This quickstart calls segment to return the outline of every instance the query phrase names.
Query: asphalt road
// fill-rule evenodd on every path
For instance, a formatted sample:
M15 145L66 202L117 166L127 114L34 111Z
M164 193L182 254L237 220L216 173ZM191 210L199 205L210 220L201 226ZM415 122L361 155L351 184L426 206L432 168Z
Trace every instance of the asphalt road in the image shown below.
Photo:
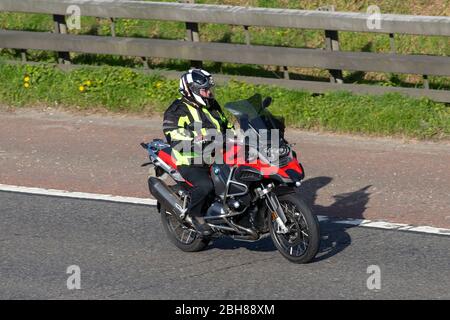
M397 139L349 136L299 131L291 128L287 130L288 141L296 144L294 148L307 174L302 187L305 197L318 215L385 221L450 229L450 141L436 143L421 141L405 141ZM36 109L17 109L12 112L4 112L0 106L0 184L135 197L148 197L148 190L146 178L148 169L139 166L149 158L138 143L162 136L162 119L156 115L148 118L120 115L76 115L50 109L43 112Z
M200 253L184 253L175 248L166 238L155 208L146 206L0 192L0 299L236 299L450 299L450 237L344 226L333 222L320 223L323 237L321 251L315 262L307 265L296 265L285 260L276 250L269 238L252 243L220 239ZM69 265L79 265L81 272L81 290L67 290L66 280L70 276L66 271ZM371 265L378 265L381 272L381 290L369 290L366 285L369 275L366 268Z

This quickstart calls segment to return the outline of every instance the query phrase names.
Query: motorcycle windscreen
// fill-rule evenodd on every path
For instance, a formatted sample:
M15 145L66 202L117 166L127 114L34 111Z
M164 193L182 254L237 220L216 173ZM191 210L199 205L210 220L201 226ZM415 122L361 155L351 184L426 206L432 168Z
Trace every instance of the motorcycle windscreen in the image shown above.
M224 107L235 116L239 122L240 128L245 131L252 127L257 131L264 130L279 129L284 133L285 123L283 118L273 116L268 110L263 107L262 98L261 94L256 94L247 99L226 103Z

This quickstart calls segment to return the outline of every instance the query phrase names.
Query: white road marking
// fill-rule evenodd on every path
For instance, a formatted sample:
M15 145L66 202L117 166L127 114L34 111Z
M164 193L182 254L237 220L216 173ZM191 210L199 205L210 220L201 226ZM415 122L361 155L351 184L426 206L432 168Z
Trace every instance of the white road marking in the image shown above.
M77 192L73 192L61 190L48 189L27 187L6 185L0 183L0 191L6 191L31 194L61 197L82 199L97 200L125 203L137 204L152 205L156 205L156 200L152 199L139 198L129 197L116 196L104 194L98 194Z
M117 196L112 195L88 193L49 189L29 187L16 186L0 184L0 191L4 191L29 194L50 196L71 198L93 200L98 200L122 203L139 204L154 206L156 205L157 201L153 199ZM382 229L403 231L450 236L450 229L439 228L427 226L415 226L406 224L386 222L387 221L374 221L363 219L337 218L318 215L318 221L332 221L333 223L357 226L362 227Z
M384 221L374 221L362 219L358 219L344 218L343 219L335 218L339 220L334 220L333 223L349 225L368 228L374 228L391 230L408 231L413 232L434 234L450 236L450 229L432 227L428 226L416 226L405 224L388 222ZM320 222L321 219L326 220L331 220L325 216L318 216Z

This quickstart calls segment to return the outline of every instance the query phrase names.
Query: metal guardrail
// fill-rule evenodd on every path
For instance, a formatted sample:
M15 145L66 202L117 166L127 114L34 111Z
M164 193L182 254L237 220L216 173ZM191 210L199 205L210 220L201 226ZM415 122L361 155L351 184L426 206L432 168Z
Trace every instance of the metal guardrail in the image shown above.
M53 14L55 18L55 33L1 30L0 35L0 48L51 50L59 52L60 62L68 62L68 52L76 52L100 54L111 54L129 56L173 58L190 60L198 64L201 60L251 64L276 65L286 67L290 66L317 68L335 70L370 71L445 76L450 76L450 56L402 55L391 53L346 52L331 50L292 48L250 45L247 38L248 45L198 42L198 27L195 23L213 23L252 26L280 27L314 29L322 29L326 31L341 31L395 33L434 36L450 36L450 17L411 16L401 15L381 15L380 29L369 29L367 25L368 14L318 11L238 7L233 6L156 2L103 0L0 0L0 11ZM176 21L184 21L191 36L189 41L77 35L67 34L61 16L65 14L69 5L77 5L81 10L81 15L109 18L150 19ZM438 101L450 102L450 91L442 90L429 90L427 86L423 89L419 89L379 87L373 90L375 94L394 91L417 96L419 90L425 96ZM350 85L331 83L318 83L316 87L303 81L283 79L288 81L291 88L295 82L299 88L305 88L317 92L324 92L326 86L330 90L348 90ZM361 93L367 93L367 86L352 85L351 91L358 93L357 87L361 87ZM337 33L334 33L333 41L338 43ZM287 85L279 80L280 85ZM267 82L261 78L261 83Z

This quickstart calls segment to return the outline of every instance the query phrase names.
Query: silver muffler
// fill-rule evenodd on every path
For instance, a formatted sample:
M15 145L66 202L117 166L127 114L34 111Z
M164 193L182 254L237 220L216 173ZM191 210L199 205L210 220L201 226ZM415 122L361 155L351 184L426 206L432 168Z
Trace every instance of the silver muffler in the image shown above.
M154 177L149 177L148 182L150 192L156 199L166 210L171 212L175 214L182 219L185 215L187 209L184 209L182 200L171 190L169 188L161 179Z

